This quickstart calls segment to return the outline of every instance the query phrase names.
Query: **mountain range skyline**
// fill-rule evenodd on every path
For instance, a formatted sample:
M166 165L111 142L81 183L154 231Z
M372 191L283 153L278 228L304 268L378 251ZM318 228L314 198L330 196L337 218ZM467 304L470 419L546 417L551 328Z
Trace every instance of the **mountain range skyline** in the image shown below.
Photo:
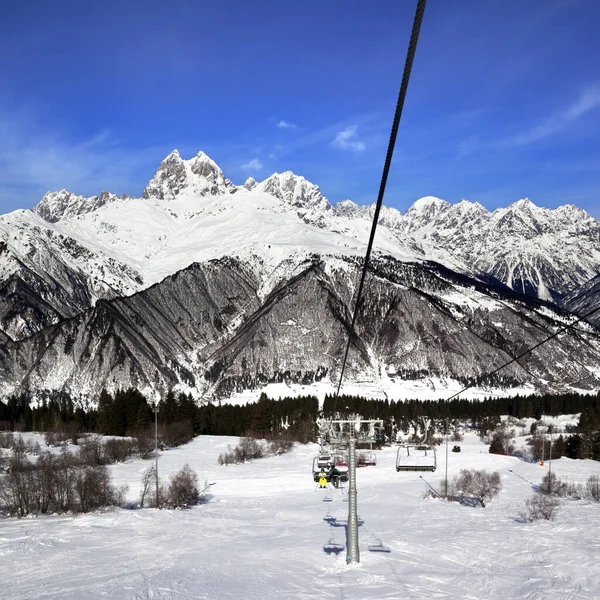
M456 205L464 202L470 205L479 206L490 213L513 205L517 203L529 202L537 208L552 210L559 208L578 205L573 202L567 202L554 207L550 207L536 201L525 195L509 200L504 204L491 209L476 200L462 197L457 200L451 201L438 196L424 195L416 198L403 210L390 206L385 198L384 205L403 215L421 200L432 198L451 205ZM30 208L20 207L14 210L32 210L36 211L46 198L62 194L77 198L81 203L88 200L94 203L94 199L103 197L120 198L142 198L146 192L147 183L138 194L131 195L104 188L98 192L87 197L74 190L63 188L52 190L47 190L39 200ZM291 176L295 179L301 179L307 181L309 185L321 188L306 179L302 173L296 173L290 170L279 172L274 172L262 179L249 175L237 183L231 180L227 179L233 187L251 189L255 186L271 179L275 176ZM219 170L223 173L218 164L201 149L186 159L178 149L174 149L163 158L161 164L170 158L175 157L185 162L204 157L217 166ZM325 194L321 196L326 199L332 207L338 206L341 211L350 202L356 206L365 208L374 205L374 201L370 203L360 203L349 197L331 202ZM594 214L584 211L592 216Z
M39 390L65 389L92 399L103 385L111 390L133 386L154 394L175 386L199 397L249 393L271 385L288 384L327 392L336 376L358 273L371 227L374 206L361 206L349 200L332 205L313 182L287 171L237 187L205 152L186 160L174 150L160 164L138 199L106 192L86 199L66 191L47 193L34 209L0 215L0 379L5 394L28 387ZM573 204L547 210L523 199L489 213L481 204L464 201L454 204L431 196L418 199L404 214L392 207L382 206L361 321L349 371L349 384L371 395L417 394L440 397L540 340L576 317L564 308L582 309L597 303L596 285L584 285L600 273L600 222ZM537 390L590 389L600 371L600 351L592 325L581 325L578 331L513 367L492 382L502 392L523 393ZM585 297L572 294L582 288Z
M136 3L126 0L117 6L66 1L56 7L37 2L35 12L16 2L8 2L0 26L0 67L4 75L0 106L0 213L33 206L47 190L67 189L87 197L105 190L138 197L159 161L175 146L187 157L201 147L216 160L238 186L249 176L263 180L268 173L290 170L318 183L332 204L349 197L361 205L375 201L414 10L410 4L385 0L375 10L353 0L341 6L310 1L298 6L267 0L251 7L241 0L224 4L167 6L155 0L146 2L142 16ZM599 187L600 82L593 56L600 55L599 14L595 0L534 0L527 2L477 3L463 0L427 7L386 194L387 204L404 212L418 197L431 195L455 202L465 197L492 210L524 196L550 208L571 202L600 218Z

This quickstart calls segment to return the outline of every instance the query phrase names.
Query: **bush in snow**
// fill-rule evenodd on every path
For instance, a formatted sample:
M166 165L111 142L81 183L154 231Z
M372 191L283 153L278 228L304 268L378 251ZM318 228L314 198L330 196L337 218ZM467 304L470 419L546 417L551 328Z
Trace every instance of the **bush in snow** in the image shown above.
M559 479L554 472L548 472L543 476L541 485L540 487L543 492L550 495L554 495L565 496L567 489L567 484Z
M525 521L530 522L541 519L550 520L554 520L559 507L559 502L556 498L543 493L537 493L525 501L525 511L520 512L520 517Z
M598 501L600 498L600 476L596 475L591 475L588 479L586 483L585 490L586 497L588 497Z
M10 432L0 433L0 447L22 453L34 455L38 455L42 452L39 443L30 439L26 441L20 434L14 434Z
M115 439L109 439L104 442L104 452L107 462L112 463L119 462L123 462L137 451L135 440L124 438L121 439L117 438Z
M196 474L187 463L179 472L170 477L170 483L168 489L159 479L158 488L158 501L157 503L156 480L156 472L154 467L149 468L144 474L142 480L142 486L140 500L140 507L163 508L183 508L191 506L200 502L204 492L210 486L206 485L201 491L198 486L198 478Z
M9 515L21 517L31 514L59 513L68 512L88 512L106 506L121 504L124 490L117 490L111 484L110 475L106 466L86 463L77 455L66 453L59 456L48 454L42 455L34 464L23 453L14 452L8 464L8 472L0 478L0 508L7 511Z
M515 434L514 430L509 430L505 427L500 427L493 433L489 449L489 453L504 454L509 454L514 451L514 446L511 441Z
M250 437L243 437L234 449L229 448L228 446L229 452L219 455L218 461L220 465L226 465L234 463L240 463L255 459L262 458L265 454L263 447L257 440Z
M140 508L148 507L153 508L163 508L167 502L167 491L160 479L158 482L158 489L156 479L157 479L155 466L152 466L144 472L142 479L142 486L140 498Z
M171 508L185 508L197 504L200 499L200 491L198 487L198 478L196 473L192 470L188 464L185 464L183 468L177 473L171 477L168 492L168 506Z
M458 496L460 502L465 503L466 499L470 497L476 499L483 507L501 491L502 485L499 472L492 472L490 473L485 470L469 470L463 469L454 479L452 486L455 495Z
M459 428L455 428L450 439L454 442L460 442L464 440L464 435L460 430Z

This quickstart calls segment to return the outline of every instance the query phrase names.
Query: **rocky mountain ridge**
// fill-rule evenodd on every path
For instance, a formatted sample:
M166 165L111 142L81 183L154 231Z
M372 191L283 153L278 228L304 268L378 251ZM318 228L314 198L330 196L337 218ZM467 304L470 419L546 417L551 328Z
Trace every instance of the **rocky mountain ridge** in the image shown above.
M112 389L130 385L157 392L174 386L217 397L277 382L304 385L335 381L357 277L369 234L374 208L346 200L332 206L317 186L289 171L236 187L203 152L186 161L175 150L162 162L140 198L118 197L108 193L86 198L63 191L47 194L32 211L17 211L0 217L0 366L5 394L25 387L63 389L90 396L102 386ZM573 318L553 304L600 271L600 223L574 205L545 210L525 199L492 212L466 199L454 205L433 196L418 199L405 213L383 206L376 239L373 271L365 300L365 322L359 333L349 374L353 382L366 382L373 393L395 395L406 382L420 381L435 386L470 381L490 366L511 356ZM587 389L595 384L600 365L593 331L584 328L574 337L551 344L546 351L511 368L496 384L521 389ZM571 304L571 294L564 305L575 312L588 304ZM587 299L600 292L591 286Z

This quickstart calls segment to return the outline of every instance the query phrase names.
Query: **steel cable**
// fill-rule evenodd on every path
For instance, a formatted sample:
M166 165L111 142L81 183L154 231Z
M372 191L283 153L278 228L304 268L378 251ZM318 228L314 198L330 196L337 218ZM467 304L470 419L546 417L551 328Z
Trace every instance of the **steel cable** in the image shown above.
M341 388L350 347L354 333L363 289L375 235L392 159L397 135L409 82L413 63L426 4L426 0L418 0L410 39L399 93L385 161L372 225L356 299L346 347L339 381L336 394L338 397Z

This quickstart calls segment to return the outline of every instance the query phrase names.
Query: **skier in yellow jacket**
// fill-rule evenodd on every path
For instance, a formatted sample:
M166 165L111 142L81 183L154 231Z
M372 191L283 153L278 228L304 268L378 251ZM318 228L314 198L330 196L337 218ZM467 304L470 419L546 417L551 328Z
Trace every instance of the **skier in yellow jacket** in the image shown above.
M328 483L327 476L327 475L322 467L319 473L319 487L322 488L326 488Z

